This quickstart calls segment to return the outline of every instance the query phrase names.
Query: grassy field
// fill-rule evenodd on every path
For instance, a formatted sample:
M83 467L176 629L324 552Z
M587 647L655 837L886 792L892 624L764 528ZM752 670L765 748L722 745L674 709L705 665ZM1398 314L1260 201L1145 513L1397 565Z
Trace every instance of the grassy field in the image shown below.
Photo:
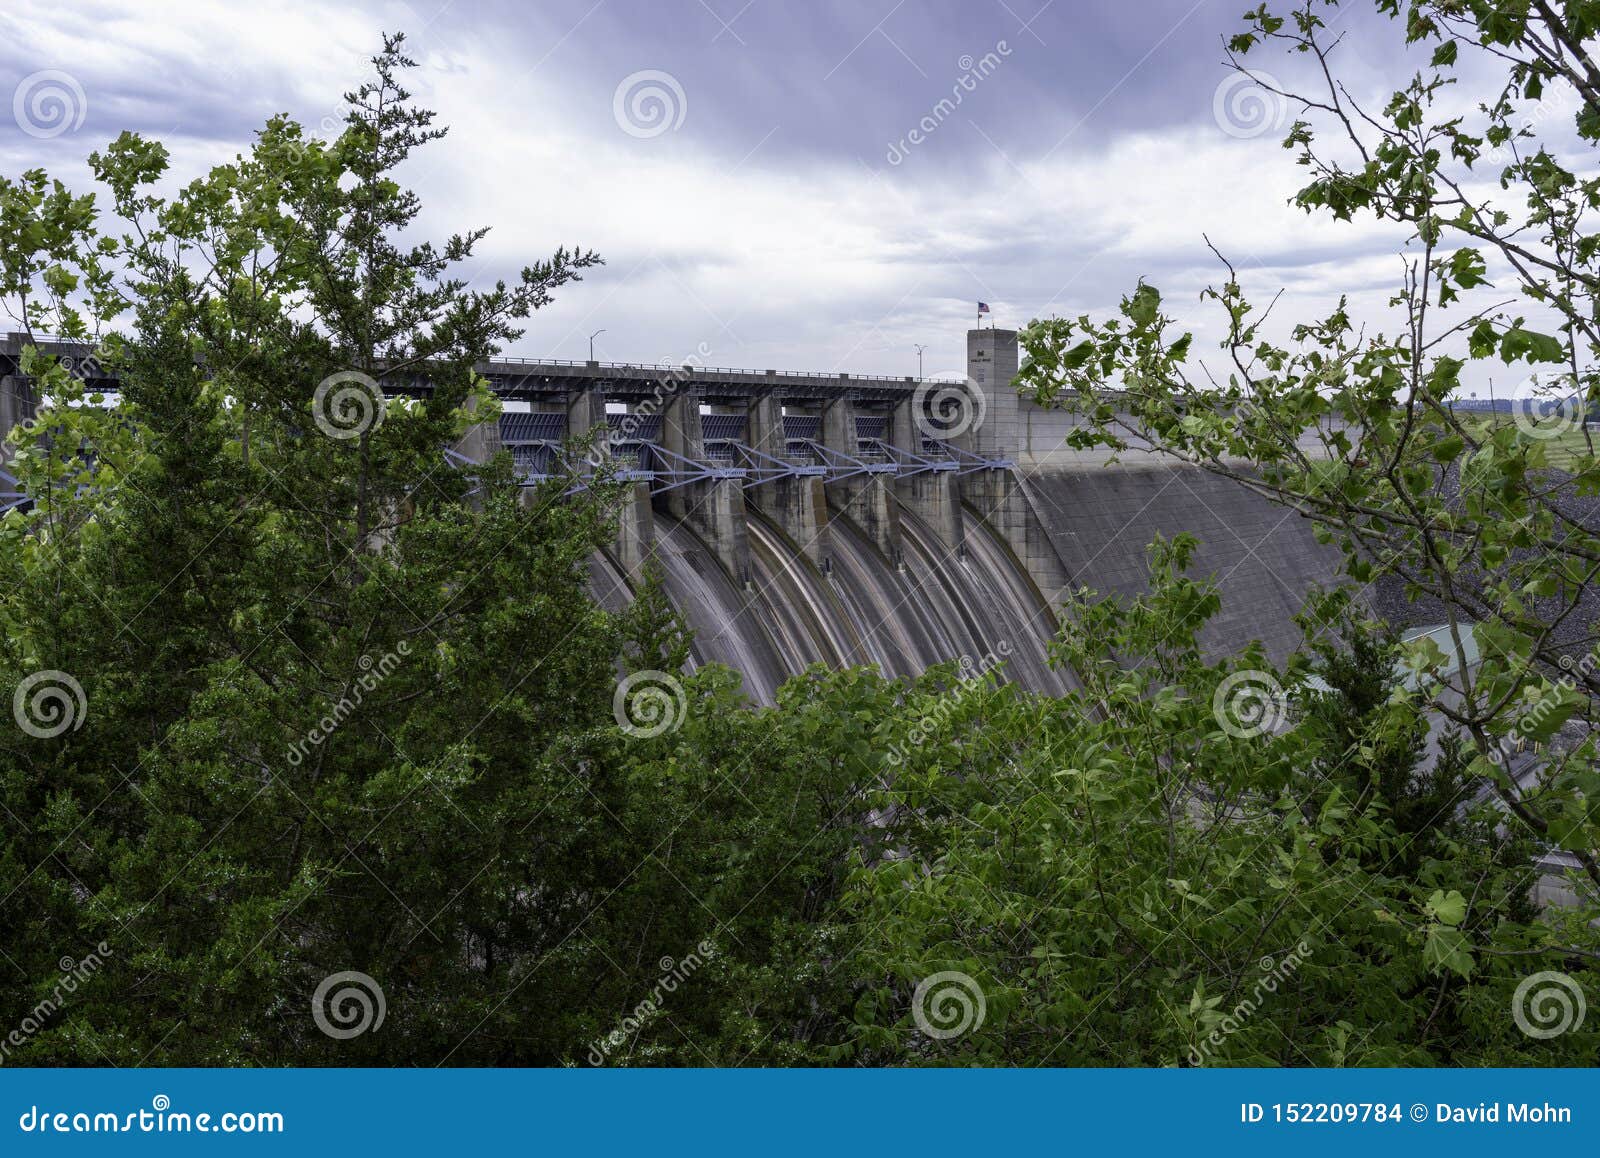
M1569 471L1576 456L1591 453L1591 439L1595 450L1600 450L1600 429L1591 428L1587 434L1580 428L1543 441L1550 466ZM1512 417L1508 414L1463 420L1463 425L1477 437L1487 433L1491 426L1505 426L1514 424Z

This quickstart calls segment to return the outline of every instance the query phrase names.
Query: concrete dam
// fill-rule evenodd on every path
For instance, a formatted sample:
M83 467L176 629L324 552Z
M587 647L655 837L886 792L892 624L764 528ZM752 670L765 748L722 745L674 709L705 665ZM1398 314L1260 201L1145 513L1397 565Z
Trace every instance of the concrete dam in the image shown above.
M1228 480L1144 454L1116 463L1065 445L1075 419L1020 397L1011 384L1018 367L1017 331L981 327L968 332L966 382L582 363L509 365L494 386L514 406L468 455L509 448L530 480L557 476L563 440L593 431L596 445L629 486L616 542L593 566L594 591L607 606L623 606L646 560L656 561L669 594L695 632L694 659L737 669L751 698L770 703L782 682L808 665L875 665L889 676L914 676L935 663L1003 656L1006 676L1033 690L1060 694L1073 676L1046 663L1062 592L1081 586L1131 597L1146 589L1146 547L1156 534L1192 533L1201 540L1195 571L1218 578L1224 606L1200 637L1213 653L1234 652L1256 638L1279 660L1300 642L1293 619L1312 584L1336 582L1339 555L1315 542L1308 523Z
M607 607L624 606L650 560L694 633L693 660L738 670L751 699L769 704L784 680L811 664L876 666L890 677L913 676L939 662L1003 658L1005 676L1034 691L1060 693L1073 676L1046 663L1062 592L1081 586L1132 597L1146 587L1146 548L1155 534L1191 533L1201 540L1195 571L1219 579L1224 607L1200 637L1211 652L1231 652L1258 638L1278 660L1301 638L1292 620L1312 584L1336 581L1339 554L1314 542L1308 522L1225 479L1135 453L1118 463L1065 445L1074 417L1021 399L1010 384L1018 368L1017 331L981 327L967 332L967 381L502 358L479 368L503 403L498 422L479 425L450 453L464 468L505 448L529 487L608 466L625 487L615 540L591 563L592 590ZM18 368L22 337L0 338L0 430L32 416L36 404ZM0 508L27 500L0 461ZM427 392L425 377L380 381L392 396ZM588 445L587 462L573 462L572 439Z

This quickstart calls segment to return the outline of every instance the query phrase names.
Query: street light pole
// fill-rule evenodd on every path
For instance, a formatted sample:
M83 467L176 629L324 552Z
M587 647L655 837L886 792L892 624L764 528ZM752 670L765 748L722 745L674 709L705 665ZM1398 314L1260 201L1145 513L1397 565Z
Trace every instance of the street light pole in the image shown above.
M918 375L919 381L923 376L923 353L927 345L919 344L915 344L915 348L918 356Z
M594 338L600 334L607 331L602 328L589 335L589 361L594 361Z

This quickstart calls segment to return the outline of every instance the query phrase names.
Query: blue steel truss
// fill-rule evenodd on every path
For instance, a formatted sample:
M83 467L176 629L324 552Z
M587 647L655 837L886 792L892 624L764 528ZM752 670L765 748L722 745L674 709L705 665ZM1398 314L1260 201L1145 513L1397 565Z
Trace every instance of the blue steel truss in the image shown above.
M746 490L786 479L818 478L827 483L877 476L901 479L928 473L970 474L976 471L1012 469L1012 459L984 457L942 439L922 438L919 453L894 447L884 437L888 419L881 415L857 415L855 453L827 446L819 440L821 421L816 416L785 415L785 455L780 457L757 449L745 441L746 416L735 414L701 415L704 457L690 457L664 446L659 415L607 414L607 454L616 467L611 476L622 481L649 483L652 493L664 493L698 483L738 480ZM524 486L536 486L558 478L570 480L567 494L587 490L597 473L592 462L574 462L564 450L565 416L558 413L530 414L503 414L500 421L501 442L512 454Z
M893 447L882 437L887 423L883 416L857 416L857 446L854 454L823 445L819 440L821 420L813 416L785 416L785 455L780 457L758 450L744 441L745 416L716 414L701 416L705 458L692 458L668 449L660 440L660 415L609 414L607 446L615 480L648 483L653 493L664 493L698 483L738 480L746 490L787 479L819 478L827 484L874 476L908 478L927 473L952 473L958 476L984 470L1012 469L1013 460L985 458L944 440L923 438L920 453ZM524 487L533 487L555 479L572 479L568 494L587 490L596 474L593 464L572 461L565 449L566 415L558 413L512 413L499 416L500 441L511 454ZM0 515L30 501L15 475L0 467ZM478 464L454 449L446 449L447 461L464 470Z
M0 515L28 501L28 496L22 491L20 481L6 469L0 467Z

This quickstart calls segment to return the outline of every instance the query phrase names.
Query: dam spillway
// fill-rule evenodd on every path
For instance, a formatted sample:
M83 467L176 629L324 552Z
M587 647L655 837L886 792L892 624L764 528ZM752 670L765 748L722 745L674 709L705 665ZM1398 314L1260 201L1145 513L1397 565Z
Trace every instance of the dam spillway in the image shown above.
M1063 595L1079 586L1130 598L1145 590L1149 541L1188 532L1200 540L1193 571L1219 581L1223 608L1200 635L1211 654L1235 653L1256 638L1279 661L1301 638L1293 619L1312 586L1337 582L1340 555L1314 540L1308 522L1231 481L1134 450L1118 462L1068 446L1076 419L1021 398L1011 384L1019 366L1016 331L981 327L967 332L967 380L953 383L875 376L496 359L478 368L505 407L498 420L476 426L451 454L464 467L502 449L510 451L530 493L553 478L573 478L572 440L588 440L591 468L604 461L625 485L616 538L591 567L593 593L610 609L626 606L647 565L658 568L668 595L694 633L692 662L722 664L740 673L751 700L770 704L784 680L812 665L874 665L889 677L911 677L938 663L1003 658L1004 677L1049 695L1071 688L1073 675L1046 662ZM0 337L0 425L26 420L36 408L30 382L20 374L21 336ZM425 367L379 381L386 396L426 394ZM951 426L936 411L954 393L968 408ZM48 350L105 373L71 342ZM91 385L114 393L114 376Z
M892 472L840 478L823 471L763 491L737 479L708 477L681 487L677 500L642 483L627 506L607 570L621 587L647 558L659 566L670 597L695 633L694 662L723 664L741 673L751 699L771 703L781 682L810 665L873 665L889 677L912 677L937 663L1003 657L1004 677L1043 694L1059 694L1075 685L1073 674L1047 661L1064 592L1082 587L1130 599L1147 588L1147 549L1154 536L1194 535L1200 542L1192 570L1219 583L1223 608L1199 633L1208 654L1233 654L1255 639L1280 663L1302 640L1295 617L1312 588L1339 583L1340 554L1316 541L1306 520L1228 479L1136 452L1117 462L1067 445L1076 420L1021 399L1010 385L1018 363L1013 331L982 329L969 332L968 390L980 396L982 421L959 435L970 469L903 477ZM780 453L815 464L815 444L832 436L834 452L867 460L879 456L911 401L878 399L876 411L834 400L839 415L817 414L805 399L765 418L785 435ZM749 460L710 450L719 437L735 441L763 427L753 410L744 422L730 416L727 398L708 406L688 391L684 414L635 421L615 413L606 416L613 443L633 465L652 465L634 442L662 439L665 422L690 423L698 412L700 443L679 436L678 446L705 462Z

